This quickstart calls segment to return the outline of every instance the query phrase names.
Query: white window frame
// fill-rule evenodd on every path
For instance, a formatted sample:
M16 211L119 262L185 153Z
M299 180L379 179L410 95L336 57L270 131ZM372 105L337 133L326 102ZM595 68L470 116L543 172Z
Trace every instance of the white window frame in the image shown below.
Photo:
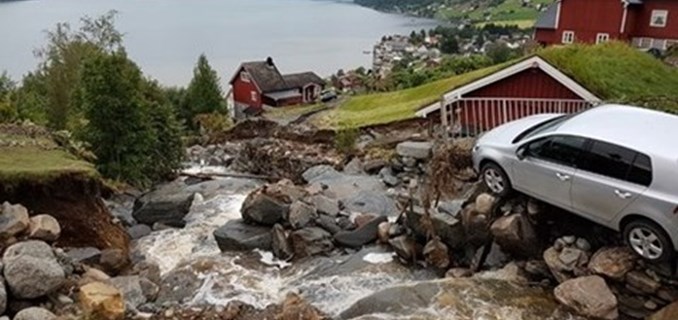
M659 28L663 28L667 26L668 14L668 10L652 10L650 22L650 26L653 27ZM660 23L655 23L656 19L661 17L662 19L663 17L663 23L659 24Z
M251 91L251 101L256 102L257 102L258 98L258 95L256 91Z
M574 43L575 39L575 32L573 31L567 30L562 32L562 43L565 44L570 44Z
M243 82L251 82L250 76L249 75L246 71L242 71L240 74L240 77Z
M596 44L600 44L603 43L608 42L610 37L608 33L598 33L596 37Z

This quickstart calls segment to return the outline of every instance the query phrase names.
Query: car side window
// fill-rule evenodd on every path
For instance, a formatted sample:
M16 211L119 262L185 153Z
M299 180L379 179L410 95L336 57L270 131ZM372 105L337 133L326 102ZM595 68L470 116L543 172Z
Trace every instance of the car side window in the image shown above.
M576 166L577 160L582 152L587 139L578 137L568 136L555 136L533 142L528 146L527 155L539 159L546 161L568 166Z
M592 142L590 150L586 154L580 166L580 169L620 180L627 181L647 186L652 180L651 165L649 157L627 148L599 141Z

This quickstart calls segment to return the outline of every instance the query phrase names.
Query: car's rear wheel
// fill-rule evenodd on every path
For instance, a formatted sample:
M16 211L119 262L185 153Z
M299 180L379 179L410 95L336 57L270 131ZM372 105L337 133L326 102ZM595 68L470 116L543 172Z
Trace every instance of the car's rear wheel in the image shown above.
M507 175L504 170L495 163L491 162L484 164L481 170L481 176L482 180L487 187L495 194L499 196L505 196L511 193L512 187L509 179Z
M636 254L648 261L657 262L669 261L673 258L675 254L673 245L667 233L659 226L655 223L644 219L638 219L629 223L624 227L623 234L626 242Z

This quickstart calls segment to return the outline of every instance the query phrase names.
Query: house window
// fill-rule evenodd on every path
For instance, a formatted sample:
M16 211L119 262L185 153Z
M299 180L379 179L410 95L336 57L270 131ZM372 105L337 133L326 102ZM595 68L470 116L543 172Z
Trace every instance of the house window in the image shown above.
M609 39L609 34L605 33L598 33L596 39L596 43L598 44L607 42Z
M659 27L661 28L666 27L667 23L668 14L668 10L653 10L652 12L650 24L651 27Z
M248 73L246 71L242 71L244 72L241 72L240 77L243 82L250 82L250 78Z
M258 98L257 92L255 91L251 91L251 101L256 102Z
M562 37L562 43L566 44L570 44L574 42L575 38L575 34L574 31L564 31Z

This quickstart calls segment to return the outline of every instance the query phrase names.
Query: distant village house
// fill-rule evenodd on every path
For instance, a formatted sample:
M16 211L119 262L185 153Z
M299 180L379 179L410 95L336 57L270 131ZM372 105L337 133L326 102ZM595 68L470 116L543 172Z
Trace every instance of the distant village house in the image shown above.
M539 18L535 26L535 40L543 45L568 44L577 42L588 43L599 43L615 40L625 41L631 43L638 48L647 50L654 49L663 51L678 43L678 1L668 0L560 0L550 6Z
M318 99L325 85L325 81L313 72L308 72L282 75L274 63L273 59L269 57L266 61L246 62L241 65L230 81L232 88L232 97L235 111L233 115L237 118L260 113L265 106L279 107L312 103Z

